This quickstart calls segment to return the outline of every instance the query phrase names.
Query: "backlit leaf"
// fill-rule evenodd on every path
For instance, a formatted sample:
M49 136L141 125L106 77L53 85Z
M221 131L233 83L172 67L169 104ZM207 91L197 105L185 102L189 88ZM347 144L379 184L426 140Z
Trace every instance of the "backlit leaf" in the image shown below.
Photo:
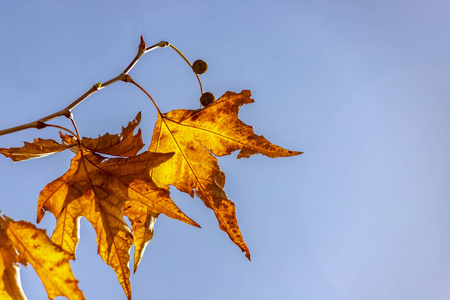
M244 91L238 94L230 92L225 93L222 97L205 108L196 110L175 110L158 116L149 150L156 152L175 152L174 158L151 171L151 178L162 187L167 188L171 184L179 190L194 196L194 192L204 203L208 207L213 210L219 223L219 227L228 234L230 238L246 255L250 260L250 254L237 223L235 207L224 191L225 175L220 168L216 156L230 155L233 151L240 150L238 158L247 157L259 153L271 157L287 157L301 154L301 152L287 150L271 143L262 136L254 134L252 127L245 124L238 117L238 111L242 105L254 102L249 91Z
M57 244L70 253L74 253L78 239L78 217L83 216L91 223L97 234L98 251L103 260L114 269L123 288L128 297L131 297L131 289L129 279L130 274L128 263L130 259L129 251L133 243L133 237L130 229L123 219L124 202L129 201L135 201L150 208L157 213L163 213L168 216L194 226L199 226L184 214L170 198L168 191L158 187L151 181L149 173L152 168L166 161L172 157L173 153L166 154L147 152L128 158L114 158L108 159L86 150L80 150L74 158L68 171L62 176L46 186L41 192L38 202L38 213L37 222L41 221L46 210L54 214L57 220L57 225L52 237Z
M16 257L14 252L17 251L18 255L17 260L24 264L30 263L40 278L47 292L49 299L53 299L58 296L64 296L71 300L78 300L85 299L84 295L78 287L78 280L74 277L68 260L73 260L73 255L63 250L52 242L45 232L45 230L37 229L33 224L23 221L16 222L7 217L0 218L1 228L0 238L2 246L2 256L9 267L13 264ZM3 278L8 278L6 293L13 299L23 299L24 296L19 285L12 281L17 281L17 276L14 271L7 267L3 273ZM8 240L5 243L5 234ZM3 256L6 251L7 255Z

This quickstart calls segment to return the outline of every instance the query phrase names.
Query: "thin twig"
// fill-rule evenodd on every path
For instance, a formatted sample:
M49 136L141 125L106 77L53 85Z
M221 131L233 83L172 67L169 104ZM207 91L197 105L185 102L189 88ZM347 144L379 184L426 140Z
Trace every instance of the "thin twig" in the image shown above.
M73 117L73 115L71 115L70 118L71 121L76 133L76 137L79 144L80 144L81 138L80 134L76 125L75 121Z
M173 45L169 43L168 42L168 46L169 46L179 54L191 68L192 69L193 69L193 65L191 63L183 53L177 48ZM200 78L197 73L194 72L195 75L198 81L200 88L201 93L203 96L203 89L202 84Z
M131 78L128 74L124 80L126 82L130 82L140 89L143 93L144 92L147 96L152 102L161 118L164 118L164 116L160 110L158 106L154 100L148 92Z
M74 132L62 126L57 125L53 124L51 124L43 123L45 127L52 127L64 130L65 131L66 131L74 136L78 136Z
M135 57L130 64L126 67L122 73L115 77L103 83L100 82L93 86L85 93L66 107L59 111L44 117L32 122L10 128L2 130L0 130L0 136L20 131L25 129L34 128L39 128L43 123L58 117L63 116L70 117L72 109L74 108L93 94L102 89L116 82L124 80L124 79L130 71L143 55L155 49L167 47L170 43L163 41L149 47L146 47L143 39L141 35L141 42L138 49L138 52Z

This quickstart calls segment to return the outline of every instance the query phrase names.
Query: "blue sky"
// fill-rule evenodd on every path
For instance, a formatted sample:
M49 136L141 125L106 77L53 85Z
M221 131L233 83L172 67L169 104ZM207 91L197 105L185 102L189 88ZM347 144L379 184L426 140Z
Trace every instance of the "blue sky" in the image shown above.
M239 224L252 254L251 263L219 228L212 212L198 200L172 190L172 199L203 228L198 229L162 216L155 225L155 237L148 246L139 270L132 277L133 299L334 299L338 300L417 299L447 299L450 289L449 159L450 103L450 46L448 13L450 6L447 1L210 1L95 1L20 3L3 1L0 5L0 129L26 123L63 108L96 83L110 79L124 69L135 55L140 35L150 44L165 40L180 48L191 61L201 57L209 63L209 71L201 77L205 89L219 96L226 91L251 90L256 103L241 108L241 119L276 144L305 153L298 157L273 159L260 156L237 160L235 155L220 159L221 167L227 175L226 192L236 205ZM131 85L117 83L92 96L73 111L81 134L85 136L119 132L140 110L143 114L142 128L145 144L149 144L156 115L154 109L142 93ZM43 186L67 171L72 154L68 152L37 160L14 164L6 158L0 159L0 210L10 217L35 222L37 197ZM150 92L163 111L181 108L198 108L199 89L195 77L184 62L170 49L160 49L145 55L130 75ZM87 299L126 299L114 273L96 254L95 234L90 224L83 219L81 223L81 240L73 270ZM29 130L0 137L0 147L18 146L37 137L57 139L57 130ZM30 266L21 270L24 290L30 299L46 299L46 292ZM39 225L51 233L55 224L53 216L49 213ZM64 120L54 120L56 124L70 125Z

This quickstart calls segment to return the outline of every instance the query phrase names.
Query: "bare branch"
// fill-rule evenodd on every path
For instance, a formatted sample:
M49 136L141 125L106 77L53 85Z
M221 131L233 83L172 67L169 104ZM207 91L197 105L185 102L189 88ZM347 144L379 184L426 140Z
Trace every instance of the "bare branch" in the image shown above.
M159 48L163 48L169 46L169 42L162 41L156 44L146 48L144 40L141 35L141 42L138 49L138 52L135 57L130 64L126 67L122 73L115 77L103 83L98 83L93 86L86 92L81 96L66 107L59 111L44 117L32 122L10 128L2 130L0 130L0 136L12 133L31 128L42 128L41 124L48 121L58 117L63 116L70 117L72 109L74 108L93 94L102 89L114 83L119 81L123 81L127 75L130 71L136 64L143 55L155 49Z

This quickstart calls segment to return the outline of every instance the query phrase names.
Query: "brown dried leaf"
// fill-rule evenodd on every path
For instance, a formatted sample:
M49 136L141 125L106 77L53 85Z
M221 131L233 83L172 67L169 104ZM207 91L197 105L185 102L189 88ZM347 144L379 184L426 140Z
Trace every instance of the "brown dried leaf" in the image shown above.
M60 144L50 139L34 139L34 143L24 142L24 147L15 147L7 149L5 148L0 148L0 153L7 157L11 158L15 162L17 162L35 158L38 158L48 156L60 152L69 148L69 146L67 145Z
M86 138L84 137L80 140L83 147L94 152L115 156L130 157L136 155L144 146L142 139L142 133L140 128L135 136L133 133L134 131L140 123L141 117L141 112L139 112L133 121L129 122L127 127L122 127L122 131L121 134L116 134L112 135L108 133L97 138ZM77 141L70 136L61 134L61 137L66 144L73 146L77 146Z

